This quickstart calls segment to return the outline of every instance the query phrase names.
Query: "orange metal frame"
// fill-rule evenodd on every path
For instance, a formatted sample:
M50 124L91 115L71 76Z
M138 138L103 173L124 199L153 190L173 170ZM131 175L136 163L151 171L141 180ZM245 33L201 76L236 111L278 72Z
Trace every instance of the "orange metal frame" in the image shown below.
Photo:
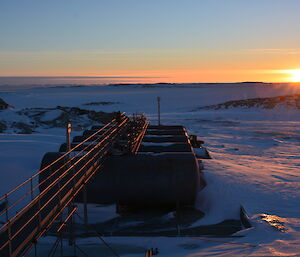
M123 114L120 121L113 120L57 159L39 171L31 177L0 198L0 202L5 201L5 209L0 213L0 217L6 214L6 222L0 227L0 256L24 256L34 244L50 227L63 211L72 201L85 185L101 167L114 141L122 131L128 127L130 119ZM138 150L148 125L143 116L141 116L136 133L136 137L133 139L131 150L135 154ZM41 173L46 171L62 160L67 160L62 165L50 174L47 178L33 186L33 179L38 177ZM18 190L29 184L31 189L9 205L8 198ZM14 215L10 219L8 211L11 211L29 195L31 196L30 202L26 204ZM51 182L42 192L38 192L37 196L34 197L34 191L38 190L39 186L47 182ZM90 143L80 151L75 151L86 142ZM38 225L32 228L29 226L38 218ZM63 184L61 184L63 178L70 175L72 176ZM50 191L58 187L54 194ZM25 215L26 220L19 225ZM27 238L17 238L25 234ZM56 174L60 175L56 179L53 178ZM43 204L40 199L47 200ZM71 190L67 189L71 184ZM37 204L39 210L35 210ZM47 194L52 195L49 199ZM56 205L51 207L54 202ZM30 215L27 220L28 212ZM94 138L101 135L102 137ZM82 161L85 161L82 166ZM33 213L30 213L31 209Z

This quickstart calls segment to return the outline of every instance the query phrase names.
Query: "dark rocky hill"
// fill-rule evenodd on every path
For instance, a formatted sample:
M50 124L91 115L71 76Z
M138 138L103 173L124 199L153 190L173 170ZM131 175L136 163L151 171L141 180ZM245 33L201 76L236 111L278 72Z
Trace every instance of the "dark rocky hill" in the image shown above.
M0 133L6 132L7 133L15 133L30 134L40 128L48 129L51 128L65 128L67 124L70 120L72 127L78 129L78 130L85 129L93 125L104 124L108 122L114 117L115 113L109 113L98 111L88 110L75 107L58 106L54 108L28 108L20 110L9 110L0 112Z
M298 109L300 110L300 94L296 94L294 95L280 96L276 97L258 98L239 100L228 101L220 104L201 107L197 108L198 111L200 109L211 110L227 109L232 108L252 108L273 109L279 107Z
M10 108L11 106L5 102L1 97L0 100L0 110L4 110Z

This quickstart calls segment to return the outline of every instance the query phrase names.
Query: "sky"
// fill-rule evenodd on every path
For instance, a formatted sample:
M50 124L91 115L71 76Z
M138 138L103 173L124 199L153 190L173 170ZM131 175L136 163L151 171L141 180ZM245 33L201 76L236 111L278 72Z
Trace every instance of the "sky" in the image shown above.
M0 0L0 76L105 76L154 77L161 82L223 82L256 81L273 82L300 81L300 0L97 0Z

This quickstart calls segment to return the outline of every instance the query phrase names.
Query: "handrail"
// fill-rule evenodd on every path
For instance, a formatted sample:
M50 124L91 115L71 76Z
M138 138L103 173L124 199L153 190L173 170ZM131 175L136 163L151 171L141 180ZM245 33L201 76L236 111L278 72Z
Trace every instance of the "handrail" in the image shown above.
M72 151L76 148L72 149L67 152L52 163L40 170L35 174L28 179L23 182L7 193L1 197L0 196L0 201L14 192L22 186L28 182L32 179L34 178L49 167L65 157L72 152ZM94 136L100 132L100 130L102 130L106 127L110 125L113 121L110 122L110 123L106 125L98 131L94 133L94 134L89 137L90 138ZM81 145L84 141L79 144ZM75 146L78 147L79 147L79 145ZM87 141L88 139L84 140Z
M14 207L27 196L35 190L41 185L43 184L52 177L59 171L66 166L72 162L72 160L73 160L87 149L95 142L98 140L96 139L88 145L83 149L75 154L75 155L61 166L56 170L49 175L51 176L49 176L41 182L40 182L34 187L21 196L20 198L7 208L1 213L0 212L0 217L5 214L5 212L13 208ZM58 161L57 160L47 166L49 168L54 164ZM101 134L104 135L108 133L108 130ZM74 151L75 147L72 149L71 149L70 153ZM65 155L66 154L62 155L65 156ZM1 231L1 227L0 229Z
M32 237L37 239L45 233L58 216L69 204L71 199L73 199L83 187L86 182L99 170L112 146L114 141L127 126L132 124L134 130L131 151L134 152L138 149L148 124L143 117L133 123L129 122L129 118L123 114L119 120L114 119L81 142L32 176L0 198L0 201L5 199L5 209L0 213L0 217L6 213L6 222L0 227L0 233L7 233L7 239L5 234L2 242L0 246L0 252L9 245L10 252L13 256L32 247ZM17 238L18 243L12 248L12 243L23 231L27 231L31 222L37 222L37 216L42 226L32 227L28 234L21 244ZM67 160L42 180L38 181L37 185L33 185L33 179L43 172L52 167L62 160ZM8 206L8 196L9 196L28 183L30 182L31 187L11 204ZM24 206L13 216L9 217L8 212L24 200L31 194L31 201ZM45 188L34 197L34 192L49 180L49 185L47 184ZM72 176L61 184L61 182L69 174ZM76 151L81 145L85 146L81 150ZM75 153L71 158L67 158L71 153ZM73 184L72 191L67 189ZM22 222L22 217L27 217ZM101 134L101 137L94 137ZM54 177L57 173L59 177ZM55 192L50 191L54 188ZM75 172L70 173L73 169ZM46 213L42 213L46 210Z
M61 166L56 170L50 174L51 175L41 182L39 182L36 186L32 188L24 194L17 200L11 205L9 207L5 206L7 207L0 213L0 217L6 213L8 211L14 207L20 202L27 196L52 177L59 171L63 168L69 164L78 156L87 149L94 143L97 142L98 139L96 139L88 145L83 149L76 154L70 159ZM56 160L41 170L44 171L48 168L49 168L54 164L65 157L72 152L82 144L78 144L78 145L69 151L65 154L64 154ZM108 126L103 127L103 128L92 135L93 136L98 133ZM109 133L109 130L106 130L102 135ZM107 125L111 125L113 123L111 122ZM110 127L110 129L113 129L115 127ZM126 119L123 119L123 121L126 121ZM92 137L88 137L87 140L90 138ZM37 176L33 176L30 178L35 177ZM84 156L81 158L85 158ZM42 172L38 172L39 174ZM119 125L117 124L116 124L114 125ZM1 230L2 226L0 229Z
M88 154L89 154L103 142L108 138L106 136L106 138L102 140L88 152L83 156L79 159L54 181L45 189L37 196L27 205L14 216L10 219L4 224L0 227L0 231L2 230L4 226L5 226L9 223L11 223L18 217L28 208L29 204L33 204L38 200L36 200L40 195L40 197L44 195L60 180L67 175L68 171L69 171L82 160L88 156ZM120 124L124 124L124 120L123 122ZM49 167L52 165L48 165ZM44 179L47 180L48 178ZM71 151L70 151L68 152L73 152ZM62 167L58 168L61 169L61 168ZM55 162L51 163L52 164ZM75 149L74 147L73 149ZM57 172L56 170L55 172ZM115 129L114 130L115 132Z
M136 140L136 144L134 146L132 150L132 153L136 154L138 151L142 142L144 136L146 132L147 128L149 124L148 122L145 122L144 126L142 127L141 132Z
M18 185L10 191L2 196L1 198L0 196L0 201L1 201L14 192L22 186L28 182L32 179L39 175L40 173L44 171L52 165L56 163L60 160L61 160L84 143L88 141L91 138L95 136L101 132L106 128L110 126L113 122L116 122L116 119L114 119L105 125L100 129L90 136L81 142L72 149L71 149L52 163L40 170L28 179ZM124 119L124 117L127 118L125 115L125 113L124 111L121 115Z

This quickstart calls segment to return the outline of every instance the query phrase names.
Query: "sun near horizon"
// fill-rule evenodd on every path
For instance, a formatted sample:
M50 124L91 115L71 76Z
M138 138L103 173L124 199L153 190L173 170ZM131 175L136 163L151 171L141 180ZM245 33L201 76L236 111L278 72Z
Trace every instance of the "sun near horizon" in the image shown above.
M300 69L289 69L287 70L283 70L283 73L285 73L289 75L288 80L290 82L300 82Z

